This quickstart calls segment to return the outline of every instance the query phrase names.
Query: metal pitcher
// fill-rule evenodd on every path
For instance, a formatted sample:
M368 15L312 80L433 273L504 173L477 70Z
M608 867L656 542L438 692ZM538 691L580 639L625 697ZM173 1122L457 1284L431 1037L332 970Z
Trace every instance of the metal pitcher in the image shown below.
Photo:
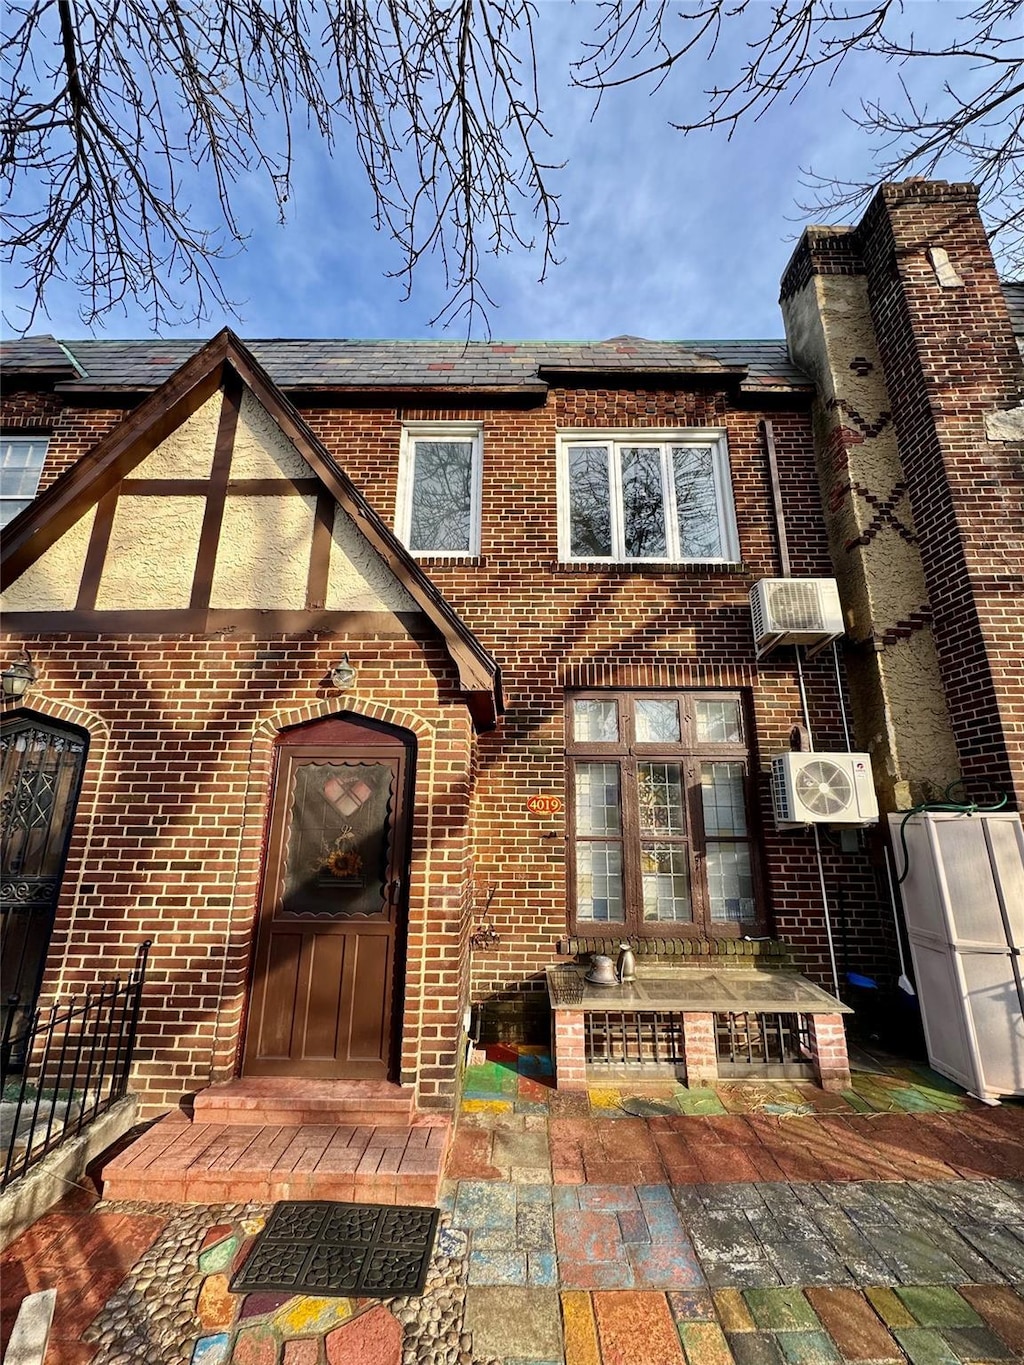
M620 942L620 950L616 970L619 982L625 984L636 980L636 964L635 957L629 941Z

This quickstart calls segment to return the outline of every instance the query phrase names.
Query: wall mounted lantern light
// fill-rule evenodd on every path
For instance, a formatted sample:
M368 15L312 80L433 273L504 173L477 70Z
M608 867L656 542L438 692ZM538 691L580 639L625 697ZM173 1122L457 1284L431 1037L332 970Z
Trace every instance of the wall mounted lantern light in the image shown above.
M351 665L347 651L342 656L340 662L331 669L329 675L332 686L342 691L350 690L354 686L356 679L356 669Z
M2 683L2 694L5 699L20 699L37 677L37 671L33 665L28 650L22 650L18 659L8 665L0 675L0 683Z

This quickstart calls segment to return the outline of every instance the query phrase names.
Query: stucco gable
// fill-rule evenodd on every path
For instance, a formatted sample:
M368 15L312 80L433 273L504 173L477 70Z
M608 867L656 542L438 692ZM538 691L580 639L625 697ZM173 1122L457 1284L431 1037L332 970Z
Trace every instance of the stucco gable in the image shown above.
M11 524L5 537L1 567L6 609L12 628L203 631L211 628L211 614L237 613L240 621L274 612L285 629L318 628L331 615L367 614L442 635L478 725L488 728L502 707L497 665L233 334L225 330L187 363Z

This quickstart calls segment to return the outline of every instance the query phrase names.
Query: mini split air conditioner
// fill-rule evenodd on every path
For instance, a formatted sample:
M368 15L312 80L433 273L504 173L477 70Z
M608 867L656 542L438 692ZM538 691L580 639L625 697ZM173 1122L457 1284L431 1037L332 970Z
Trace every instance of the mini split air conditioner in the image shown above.
M878 821L878 808L869 755L865 753L822 753L812 752L785 752L772 758L771 783L776 826L781 828L813 824L868 825Z
M812 653L844 635L844 624L836 579L787 579L762 579L751 588L750 597L753 631L759 660L779 645L804 645Z

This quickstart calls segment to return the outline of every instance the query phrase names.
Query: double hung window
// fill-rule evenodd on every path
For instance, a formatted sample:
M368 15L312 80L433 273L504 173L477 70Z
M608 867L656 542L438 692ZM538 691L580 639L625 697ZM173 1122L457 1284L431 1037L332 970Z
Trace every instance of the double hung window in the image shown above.
M748 931L759 920L748 811L748 757L742 701L739 694L694 692L686 693L584 693L568 698L569 770L572 828L572 889L574 926L580 933L606 925L611 931L660 936L728 934Z
M469 556L480 553L481 426L477 423L411 425L404 428L400 462L396 528L399 537L411 552L426 554Z
M48 438L44 436L5 436L0 439L0 526L6 525L33 500L36 494L48 445Z
M725 432L718 429L665 432L644 430L614 433L562 433L559 439L560 513L560 557L563 562L574 560L628 562L734 561L738 553Z

